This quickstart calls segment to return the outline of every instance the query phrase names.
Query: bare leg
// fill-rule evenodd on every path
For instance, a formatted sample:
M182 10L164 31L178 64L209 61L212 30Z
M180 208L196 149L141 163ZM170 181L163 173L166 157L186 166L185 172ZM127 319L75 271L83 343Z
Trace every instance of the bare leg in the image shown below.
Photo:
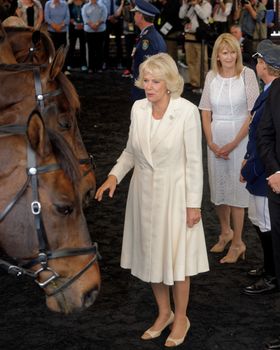
M173 298L175 306L175 316L173 325L172 330L169 337L175 339L179 339L185 336L186 332L186 328L188 323L186 316L187 308L189 300L190 282L190 278L186 277L185 281L179 281L174 283L173 290ZM167 340L165 345L170 346L174 345L174 343Z
M216 206L216 210L221 228L221 232L219 236L219 241L212 247L210 251L216 253L222 252L225 248L228 242L232 239L233 235L233 233L230 224L230 220L231 208L227 205L218 205L220 206Z
M152 327L150 328L152 331L156 331L162 328L170 316L171 312L170 299L169 286L166 285L162 283L153 283L151 284L158 308L158 316Z
M244 220L244 208L235 207L231 207L231 211L233 228L234 233L231 245L227 255L219 262L224 263L233 263L237 261L240 256L245 257L245 253L246 247L243 241L242 240L242 235Z

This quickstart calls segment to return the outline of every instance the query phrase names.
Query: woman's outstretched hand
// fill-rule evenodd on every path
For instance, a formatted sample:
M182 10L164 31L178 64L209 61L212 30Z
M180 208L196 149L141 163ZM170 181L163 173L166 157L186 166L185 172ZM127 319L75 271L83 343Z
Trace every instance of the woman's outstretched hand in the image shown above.
M113 198L114 193L117 185L117 180L116 176L112 175L109 175L107 179L98 189L95 195L95 199L99 201L101 201L103 197L103 193L107 190L109 190L109 197L112 198Z

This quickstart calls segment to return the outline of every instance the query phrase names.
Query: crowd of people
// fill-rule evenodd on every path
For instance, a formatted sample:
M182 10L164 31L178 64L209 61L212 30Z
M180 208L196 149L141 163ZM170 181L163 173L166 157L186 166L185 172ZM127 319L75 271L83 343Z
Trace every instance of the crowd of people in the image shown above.
M69 42L70 48L67 61L68 71L77 66L83 71L94 72L100 72L112 65L110 61L110 41L114 40L115 48L114 67L123 71L123 77L133 77L132 57L134 48L142 29L135 24L134 15L131 11L135 6L135 0L68 0L17 0L17 6L15 13L28 26L38 29L45 23L56 47ZM273 9L273 0L142 0L152 5L158 10L152 18L153 24L165 41L167 51L176 62L178 61L178 47L182 48L186 59L184 63L188 66L190 80L189 87L193 89L201 88L208 69L208 63L214 41L218 35L227 32L238 35L243 54L245 64L252 67L253 63L251 57L254 45L258 41L269 37L274 24L275 11ZM201 39L206 40L202 48ZM152 41L147 40L148 46ZM77 50L79 54L75 55Z
M70 53L67 61L68 69L72 68L77 39L79 39L80 69L90 73L103 71L109 64L109 36L114 33L116 48L116 68L122 69L125 61L125 76L133 76L135 85L132 90L131 124L126 146L105 181L96 192L96 200L101 201L105 190L113 197L117 186L128 172L133 169L127 201L121 259L121 266L131 270L131 274L150 284L159 310L153 325L143 333L142 340L157 338L167 326L172 325L170 333L165 343L165 347L174 347L183 343L190 327L187 311L189 300L190 277L209 270L201 213L203 181L201 121L207 145L208 167L211 201L215 206L220 226L218 241L210 250L213 254L227 252L219 263L232 264L245 257L246 245L242 238L245 207L260 239L263 252L263 266L249 270L248 274L257 278L255 283L243 287L243 293L252 296L280 290L280 234L279 230L280 176L280 127L278 113L280 79L280 47L267 39L274 21L267 1L249 0L243 1L217 0L213 3L206 0L160 0L156 1L134 0L90 0L85 3L81 0L73 0L69 5L63 0L48 0L44 6L37 0L19 0L16 12L28 26L38 28L45 22L56 48L70 42ZM203 87L199 107L181 97L185 85L177 65L179 44L185 49L191 88ZM280 349L280 337L265 345L267 349ZM124 34L127 59L123 58L122 41ZM208 65L209 48L211 52L210 71ZM170 297L170 285L172 289L173 304ZM88 59L86 53L86 43L88 47Z

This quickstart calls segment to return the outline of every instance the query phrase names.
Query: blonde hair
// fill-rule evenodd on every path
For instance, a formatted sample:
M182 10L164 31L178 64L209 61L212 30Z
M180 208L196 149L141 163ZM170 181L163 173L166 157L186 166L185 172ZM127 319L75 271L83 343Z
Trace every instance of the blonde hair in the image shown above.
M240 45L237 39L231 34L227 33L224 33L219 36L215 42L213 49L211 60L211 67L212 71L216 74L219 73L221 68L221 64L219 60L218 61L218 56L219 52L225 48L230 48L228 49L232 50L237 53L236 66L235 64L236 71L236 75L240 75L244 67L243 65L242 56Z
M182 77L179 73L177 66L175 62L171 56L165 53L161 53L151 56L140 65L139 70L139 76L134 85L142 89L143 89L143 82L145 73L149 73L153 75L157 79L164 81L166 83L166 87L170 92L171 97L176 98L180 97L183 91L184 85L184 81Z

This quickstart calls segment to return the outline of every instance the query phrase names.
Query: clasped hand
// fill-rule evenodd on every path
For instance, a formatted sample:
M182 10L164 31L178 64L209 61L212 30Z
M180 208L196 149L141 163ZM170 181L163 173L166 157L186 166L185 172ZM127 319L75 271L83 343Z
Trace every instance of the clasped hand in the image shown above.
M229 159L229 155L236 147L235 143L233 141L229 143L228 143L221 147L214 143L211 143L209 146L210 150L215 154L216 158L221 158L225 160L227 160Z

